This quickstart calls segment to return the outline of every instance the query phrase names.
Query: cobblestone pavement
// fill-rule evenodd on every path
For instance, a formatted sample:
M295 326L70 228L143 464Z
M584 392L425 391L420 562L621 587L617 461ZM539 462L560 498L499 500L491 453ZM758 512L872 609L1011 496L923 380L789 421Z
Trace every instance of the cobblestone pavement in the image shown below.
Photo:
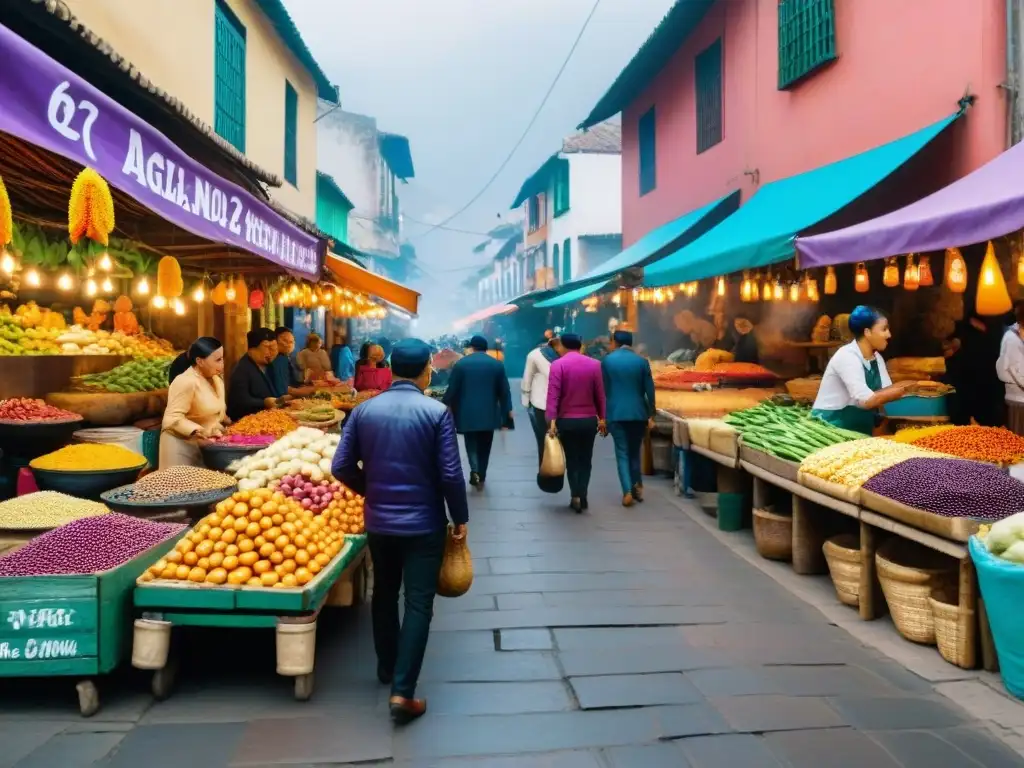
M274 674L273 637L268 631L194 632L184 636L181 680L172 698L154 704L145 677L129 672L100 684L104 708L89 721L77 717L72 680L0 684L0 768L138 768L363 764L563 768L888 767L998 768L1024 765L1024 760L926 681L858 641L728 548L684 511L665 479L649 482L647 503L627 510L620 507L609 441L599 442L590 512L579 517L567 508L567 499L545 496L536 489L534 445L523 416L518 430L498 437L487 490L472 497L470 535L477 577L471 594L456 600L439 599L420 692L430 700L428 716L404 729L394 730L386 716L387 692L376 684L369 621L365 609L326 615L320 623L315 696L306 704L293 701L288 681Z

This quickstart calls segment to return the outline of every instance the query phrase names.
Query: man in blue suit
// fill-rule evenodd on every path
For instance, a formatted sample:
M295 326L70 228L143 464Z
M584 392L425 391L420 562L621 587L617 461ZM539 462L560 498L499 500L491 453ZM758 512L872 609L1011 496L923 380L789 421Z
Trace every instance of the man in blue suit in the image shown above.
M494 433L512 420L512 403L509 383L503 364L487 353L487 340L477 334L470 341L471 353L459 360L452 369L443 401L454 413L458 433L463 435L471 471L469 484L478 489L482 487L486 479Z
M655 388L649 362L632 350L633 336L629 331L617 330L612 337L612 351L601 363L607 403L607 425L614 442L618 474L623 493L622 506L631 507L634 501L643 501L643 492L640 456L646 432L652 422L655 409Z

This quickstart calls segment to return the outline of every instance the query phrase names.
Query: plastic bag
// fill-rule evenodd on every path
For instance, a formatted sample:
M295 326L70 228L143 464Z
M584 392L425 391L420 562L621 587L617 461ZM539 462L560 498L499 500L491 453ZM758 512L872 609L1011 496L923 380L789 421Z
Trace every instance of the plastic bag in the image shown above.
M439 576L437 594L444 597L457 597L465 594L470 590L473 580L473 571L472 556L465 538L461 539L454 538L454 529L449 525L445 547L445 551Z
M546 477L538 472L536 480L538 488L543 492L551 494L556 494L561 492L564 487L564 475L552 477Z
M544 437L544 450L543 457L540 468L540 475L544 477L560 477L564 475L565 471L565 459L564 450L560 441L556 436L549 434Z
M1024 588L1024 566L1005 561L989 552L984 543L976 536L972 536L969 542L969 550L974 563L999 662L1001 675L1007 691L1018 698L1024 699L1024 615L1020 610L1020 596Z

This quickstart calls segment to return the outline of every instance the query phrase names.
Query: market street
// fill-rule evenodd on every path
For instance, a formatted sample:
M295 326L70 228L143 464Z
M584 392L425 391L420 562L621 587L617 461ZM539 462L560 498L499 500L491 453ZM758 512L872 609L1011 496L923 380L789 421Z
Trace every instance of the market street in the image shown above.
M428 716L401 731L393 729L386 712L387 691L376 683L369 620L365 610L324 617L320 626L314 699L304 704L292 701L290 682L273 674L273 633L233 631L191 634L178 688L167 702L153 703L143 676L100 682L104 708L88 721L78 716L69 682L5 684L0 699L0 768L133 768L318 765L370 762L406 766L706 767L729 766L946 766L1024 766L1023 760L921 679L869 649L725 548L679 507L667 479L651 480L646 504L624 511L615 492L610 440L599 443L591 512L580 517L535 489L533 439L520 413L518 430L497 437L491 476L484 494L472 496L471 539L477 577L470 595L456 600L439 599L420 692L430 700Z

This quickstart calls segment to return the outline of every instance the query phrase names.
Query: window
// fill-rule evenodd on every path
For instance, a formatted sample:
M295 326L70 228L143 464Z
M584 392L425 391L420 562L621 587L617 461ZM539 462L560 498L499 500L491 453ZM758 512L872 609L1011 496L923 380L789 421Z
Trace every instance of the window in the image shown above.
M778 7L778 89L783 90L793 86L826 64L836 59L835 25L833 0L780 0Z
M553 279L556 286L561 284L560 273L561 264L560 261L560 251L559 246L557 243L553 245L552 261L553 271Z
M531 197L528 203L528 215L529 217L528 226L531 233L545 226L547 220L546 201L546 196L542 193L535 196Z
M297 186L297 124L298 94L292 85L286 80L285 85L285 118L284 175L285 180L294 186Z
M570 207L569 188L569 161L563 158L557 161L555 172L553 216L558 217L562 215L568 211Z
M697 154L702 152L721 142L722 138L722 42L720 38L696 56L695 73Z
M568 282L572 279L571 239L566 238L563 243L563 262L562 273L563 281Z
M639 120L638 127L638 138L639 192L641 196L655 189L656 185L656 128L655 109L653 105Z
M246 33L243 25L222 0L216 0L215 5L215 106L214 129L219 135L241 152L245 153L246 125Z

